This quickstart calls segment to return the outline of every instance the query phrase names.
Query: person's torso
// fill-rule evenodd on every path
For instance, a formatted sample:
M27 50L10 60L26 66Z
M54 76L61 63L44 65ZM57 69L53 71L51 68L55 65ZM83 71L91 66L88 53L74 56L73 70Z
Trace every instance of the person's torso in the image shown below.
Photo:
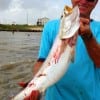
M78 36L78 38L77 38L76 48L75 48L75 57L74 57L74 62L71 62L68 69L63 77L57 83L50 87L50 88L48 88L48 90L46 91L46 97L45 98L46 100L56 100L57 99L57 100L100 100L96 98L100 98L99 94L100 90L99 89L100 89L100 87L99 87L99 89L97 89L96 84L99 84L100 83L100 80L96 79L98 77L98 78L100 78L100 71L99 71L99 77L98 77L98 73L96 78L97 68L95 68L93 61L91 59L89 56L84 43L80 36ZM52 38L52 39L50 39L51 40L51 44L53 44L54 40L58 32L58 28L59 28L59 19L57 23L58 23L57 26L55 26L54 30L51 32L51 37L50 38ZM97 35L94 35L98 37ZM100 38L100 35L99 35L99 38ZM93 27L93 25L91 25ZM100 85L97 85L100 86ZM57 21L57 20L56 20ZM94 30L93 30L94 31ZM97 93L98 92L98 93Z

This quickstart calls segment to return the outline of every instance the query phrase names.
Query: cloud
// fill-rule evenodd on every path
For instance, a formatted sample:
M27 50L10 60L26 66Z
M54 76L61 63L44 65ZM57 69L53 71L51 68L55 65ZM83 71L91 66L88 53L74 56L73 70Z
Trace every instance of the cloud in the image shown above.
M17 23L17 17L20 16L18 15L22 13L20 13L21 11L21 4L20 0L0 0L0 4L3 5L4 5L4 7L0 7L1 8L0 15L0 23L10 24L8 23L12 24L13 21L14 23L15 19ZM6 6L6 7L5 8L5 6Z
M43 17L47 17L51 19L55 18L60 16L62 10L64 5L65 5L65 4L64 0L63 2L60 0L42 0L44 1L38 0L10 0L12 1L8 0L9 1L11 2L8 4L8 9L7 7L4 12L4 10L1 10L0 15L1 15L0 18L0 22L7 23L12 23L14 21L17 23L21 23L25 24L27 22L26 20L28 15L28 22L34 24L36 23L37 19ZM5 3L5 5L7 5L6 3L8 3L9 2L5 2ZM3 4L3 2L0 3ZM0 0L2 1L4 0Z
M94 20L100 21L100 10L99 12L100 8L100 0L98 0L98 2L96 6L91 15L91 18L96 19Z
M10 5L13 0L0 0L0 10L5 10L9 9Z
M24 0L20 0L22 1L22 5L21 5L24 10L27 11L28 11L28 15L31 19L32 17L34 22L35 20L35 23L37 18L46 17L51 18L49 19L59 18L62 12L62 10L65 4L65 1L59 0L42 0L44 1L38 0L29 0L31 1ZM30 20L29 22L31 23Z
M70 5L71 5L71 0L44 0L43 1L39 0L0 0L0 23L8 23L12 24L10 23L15 22L19 24L26 24L27 22L27 17L28 19L28 23L31 24L35 24L38 18L45 17L47 17L51 19L60 18L60 16L64 7L65 4ZM94 11L93 10L92 18L100 20L100 14L98 9L100 9L100 3L99 1L98 5Z

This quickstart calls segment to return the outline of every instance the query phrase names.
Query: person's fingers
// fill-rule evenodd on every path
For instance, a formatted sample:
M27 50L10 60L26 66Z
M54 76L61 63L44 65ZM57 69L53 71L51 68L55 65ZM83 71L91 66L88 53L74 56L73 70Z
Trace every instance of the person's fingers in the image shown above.
M39 91L35 90L37 91L32 91L30 96L28 96L23 100L40 100L40 95Z
M90 19L84 18L81 17L80 19L80 23L81 22L84 24L89 24L90 23Z
M39 100L40 99L40 95L39 91L32 91L31 95L30 96L30 100Z
M26 96L28 97L24 98L24 100L30 100L30 96Z
M25 88L28 84L30 82L19 82L18 85L23 88Z

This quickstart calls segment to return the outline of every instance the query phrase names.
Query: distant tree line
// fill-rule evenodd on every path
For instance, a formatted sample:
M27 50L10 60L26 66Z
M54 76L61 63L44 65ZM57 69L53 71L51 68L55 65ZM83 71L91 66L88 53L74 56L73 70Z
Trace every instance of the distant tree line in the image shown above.
M0 24L0 31L42 31L43 27L43 25L32 25L22 24L24 25L16 24L11 24L13 25L9 24Z

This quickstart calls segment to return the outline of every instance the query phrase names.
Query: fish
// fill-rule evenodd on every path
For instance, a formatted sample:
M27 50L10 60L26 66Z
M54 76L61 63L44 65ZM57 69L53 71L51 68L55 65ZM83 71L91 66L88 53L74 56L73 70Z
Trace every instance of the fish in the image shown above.
M54 84L62 78L67 70L72 60L73 62L74 56L75 47L77 36L78 30L80 26L79 19L79 15L80 15L78 6L73 7L75 8L68 7L70 6L65 6L65 8L64 8L60 22L60 26L59 31L56 37L52 47L49 54L47 58L40 69L30 82L28 84L26 88L24 89L14 97L10 100L26 100L24 99L31 95L32 91L39 91L40 94L45 93L48 87L52 86ZM33 100L36 100L34 97L33 98Z

